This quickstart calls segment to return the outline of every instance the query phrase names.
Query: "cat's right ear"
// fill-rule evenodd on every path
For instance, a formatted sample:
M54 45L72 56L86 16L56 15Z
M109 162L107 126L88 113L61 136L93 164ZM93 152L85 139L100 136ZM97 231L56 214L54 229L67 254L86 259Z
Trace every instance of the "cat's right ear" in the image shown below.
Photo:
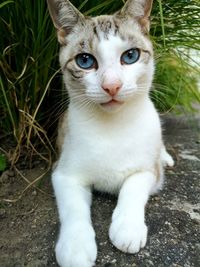
M67 0L47 0L48 8L54 25L57 30L58 41L63 45L67 44L66 43L65 37L71 32L74 26L78 23L83 23L84 21L84 16Z

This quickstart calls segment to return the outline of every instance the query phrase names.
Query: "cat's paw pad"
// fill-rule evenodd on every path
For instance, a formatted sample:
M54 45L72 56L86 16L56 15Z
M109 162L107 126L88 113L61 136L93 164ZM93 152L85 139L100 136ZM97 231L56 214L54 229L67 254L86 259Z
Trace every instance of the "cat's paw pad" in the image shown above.
M135 222L132 220L129 221L127 217L123 219L119 217L118 217L114 219L113 218L109 231L109 235L110 239L114 246L118 248L120 250L127 253L135 253L139 252L140 248L142 248L146 245L147 237L147 227L144 222L143 222L139 224Z
M95 265L95 261L97 256L97 249L96 245L94 232L93 229L89 231L85 230L87 229L82 228L82 230L72 233L66 234L66 236L61 235L56 246L56 258L59 265L59 266L64 267L92 267Z

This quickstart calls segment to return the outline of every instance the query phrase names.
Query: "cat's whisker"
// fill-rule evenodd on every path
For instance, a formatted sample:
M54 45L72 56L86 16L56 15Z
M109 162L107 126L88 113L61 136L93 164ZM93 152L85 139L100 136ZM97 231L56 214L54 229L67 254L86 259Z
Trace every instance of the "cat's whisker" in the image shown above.
M69 103L69 99L65 99L63 100L62 100L56 104L56 106L54 110L53 108L53 112L56 113L56 111L63 107L67 107Z
M50 115L51 117L53 113L56 117L59 112L60 108L65 107L67 107L69 103L69 99L67 98L63 99L60 99L59 102L58 102L52 106L52 107L48 109L46 113L44 113L44 117L49 117L49 113Z
M68 94L67 90L65 89L52 89L52 88L48 91L52 92L56 92L56 96L58 91L59 94L60 93L64 94Z
M90 99L86 98L79 98L78 103L77 101L78 105L78 108L81 109L86 107L91 106L94 104Z
M53 116L52 117L56 119L52 119L50 124L49 122L48 125L49 127L53 125L55 125L53 124L57 122L55 121L58 121L65 112L69 103L68 99L67 101L65 101L59 104L59 106L57 106L55 110L50 114L50 118L53 113Z
M87 120L81 121L81 123L85 123L91 120L92 118L93 120L94 115L93 110L95 105L92 101L88 100L83 101L80 105L77 106L77 107L80 111L85 109L86 108L92 109L91 110L90 116L88 116Z

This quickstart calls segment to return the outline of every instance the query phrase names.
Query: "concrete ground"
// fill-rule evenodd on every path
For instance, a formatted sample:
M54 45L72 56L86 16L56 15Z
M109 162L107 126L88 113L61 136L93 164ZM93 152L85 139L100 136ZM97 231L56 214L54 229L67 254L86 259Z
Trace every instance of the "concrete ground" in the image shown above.
M149 228L148 241L145 248L135 255L129 255L121 252L113 247L108 238L108 230L111 219L112 212L116 204L116 198L111 196L94 193L92 211L92 217L97 236L98 252L97 267L148 267L152 266L161 267L200 267L200 130L200 119L192 117L172 117L163 118L164 122L164 138L168 150L175 160L175 167L166 169L166 178L164 188L159 194L151 197L146 209L146 221ZM8 172L1 177L0 196L2 200L0 206L0 267L50 267L57 266L54 255L54 248L56 237L58 233L58 220L54 197L43 194L32 188L26 192L22 199L16 202L9 202L10 199L26 186L26 183L12 172ZM30 171L24 170L23 173L29 178L41 172L37 167ZM41 188L50 194L52 193L49 176Z

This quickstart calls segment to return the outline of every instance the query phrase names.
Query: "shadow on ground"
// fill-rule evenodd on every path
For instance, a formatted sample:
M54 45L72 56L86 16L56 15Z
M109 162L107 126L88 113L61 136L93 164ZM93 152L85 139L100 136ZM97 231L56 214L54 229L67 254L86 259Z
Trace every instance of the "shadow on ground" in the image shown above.
M166 179L164 189L157 195L151 197L146 209L146 219L149 230L148 241L146 247L137 254L133 255L124 254L113 247L109 241L108 236L108 230L112 213L116 203L116 198L106 195L94 193L92 212L93 223L97 234L98 252L97 267L147 267L151 266L162 267L168 266L173 267L200 267L200 261L200 178L200 140L199 131L200 127L199 120L193 118L169 117L164 119L164 135L168 150L173 156L176 162L175 168L166 169ZM54 247L59 228L55 200L51 195L52 191L49 175L45 180L42 188L47 194L40 193L34 188L29 189L19 201L13 203L9 201L26 187L24 180L15 175L14 171L7 171L0 178L0 196L1 200L0 209L0 267L50 267L57 266L54 256ZM26 170L21 171L31 180L43 171L43 166L39 166L30 171Z

